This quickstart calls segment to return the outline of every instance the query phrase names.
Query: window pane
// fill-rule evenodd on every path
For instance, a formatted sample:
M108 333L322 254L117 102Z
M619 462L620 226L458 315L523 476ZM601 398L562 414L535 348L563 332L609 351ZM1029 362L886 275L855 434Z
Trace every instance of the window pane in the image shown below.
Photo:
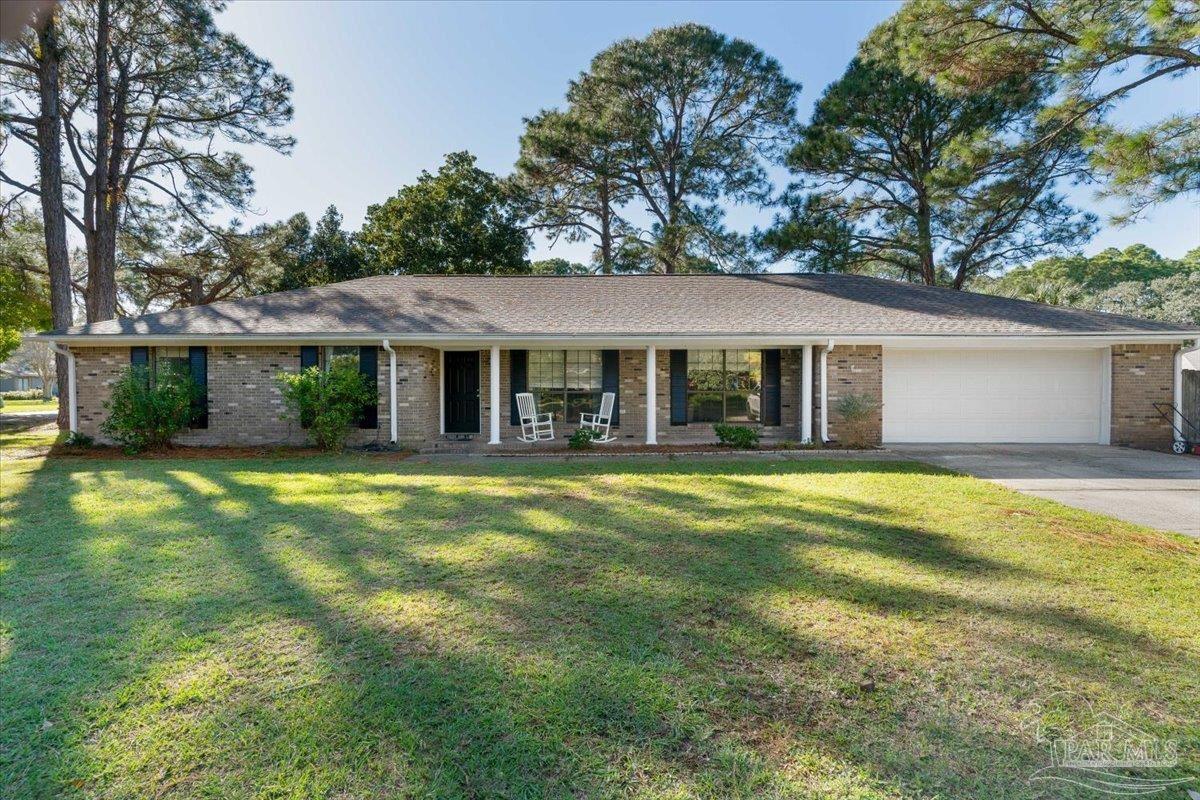
M581 351L565 351L566 373L566 387L568 391L580 391L594 389L600 389L602 385L602 359L601 352L597 350L585 350Z
M719 422L723 420L722 394L718 392L702 392L689 394L688 401L688 422Z
M542 389L563 389L563 351L555 350L530 350L527 356L527 380L530 391Z
M725 403L725 420L731 422L750 422L758 420L758 395L752 396L745 392L731 392L726 394Z
M325 368L328 369L337 364L350 364L357 370L359 363L359 346L333 346L327 347L325 352L326 360Z
M555 420L561 420L563 412L563 404L564 398L562 392L558 390L537 389L532 391L535 397L537 406L537 413L541 414L545 413L549 413L553 414Z
M599 411L601 392L587 392L585 393L568 393L567 400L566 421L573 423L578 423L582 413L595 413Z
M726 388L730 390L756 392L761 384L761 351L755 350L734 350L727 352L727 365Z
M189 351L187 347L155 347L153 350L156 379L162 379L169 375L180 376L190 374Z
M688 350L688 359L687 382L689 391L719 391L722 387L722 367L723 353L719 350Z

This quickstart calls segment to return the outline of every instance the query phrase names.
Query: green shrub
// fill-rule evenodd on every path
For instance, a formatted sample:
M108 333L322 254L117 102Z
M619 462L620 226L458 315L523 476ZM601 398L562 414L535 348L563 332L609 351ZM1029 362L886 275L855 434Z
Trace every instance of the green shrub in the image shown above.
M276 376L287 407L284 417L300 423L308 432L315 444L325 450L336 451L342 448L352 426L360 420L365 405L374 400L375 392L353 361L334 360L327 371L313 366L298 373L282 373Z
M126 368L115 383L110 400L104 405L109 414L99 428L130 454L166 446L175 435L187 428L191 420L193 399L197 390L189 373L163 364L152 382L147 367L138 365Z
M867 395L852 394L841 397L833 406L834 410L841 418L845 436L842 439L842 443L850 447L860 448L867 446L870 427L873 420L876 407L875 401Z
M68 432L62 439L62 444L72 447L87 448L94 446L94 441L91 436L75 431L77 432Z
M760 435L758 430L750 427L719 423L714 425L714 430L720 444L733 447L737 449L753 449L758 447Z
M602 433L590 428L579 428L568 438L568 447L571 449L577 449L581 450L592 449L595 441L603 437Z
M29 389L27 390L11 390L0 393L0 400L42 400L44 396L42 389Z

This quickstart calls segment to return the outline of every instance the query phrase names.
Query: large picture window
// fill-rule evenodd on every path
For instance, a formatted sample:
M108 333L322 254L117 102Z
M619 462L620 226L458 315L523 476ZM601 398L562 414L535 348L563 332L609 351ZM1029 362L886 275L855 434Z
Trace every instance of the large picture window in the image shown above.
M687 362L687 392L688 422L761 422L762 359L760 350L689 350Z
M539 413L551 412L556 420L578 420L580 413L594 412L598 409L602 390L602 355L600 350L529 350L527 357L527 388L536 398Z

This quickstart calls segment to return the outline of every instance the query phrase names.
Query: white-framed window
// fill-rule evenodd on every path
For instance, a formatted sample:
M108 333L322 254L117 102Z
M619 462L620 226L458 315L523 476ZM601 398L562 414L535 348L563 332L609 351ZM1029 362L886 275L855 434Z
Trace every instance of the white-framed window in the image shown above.
M688 350L687 376L688 422L761 422L760 403L762 380L762 354L760 350Z
M598 409L603 385L602 354L600 350L529 350L527 356L527 388L536 397L539 412L551 412L556 420L578 420L581 413L592 413Z

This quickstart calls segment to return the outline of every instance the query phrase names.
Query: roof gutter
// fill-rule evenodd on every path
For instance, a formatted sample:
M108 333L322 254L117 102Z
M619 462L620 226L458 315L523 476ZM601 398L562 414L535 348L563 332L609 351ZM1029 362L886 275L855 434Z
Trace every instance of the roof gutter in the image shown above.
M224 344L274 344L309 343L372 344L384 339L405 346L460 347L501 345L515 348L532 347L549 343L579 348L617 345L632 348L671 344L679 347L712 345L781 346L822 345L833 335L843 344L871 344L911 347L931 346L993 347L997 345L1080 346L1128 342L1180 343L1200 339L1200 330L1069 333L989 334L953 333L900 334L885 332L851 333L820 332L809 334L776 334L759 332L599 334L463 333L432 334L428 333L375 334L365 333L190 334L93 334L41 333L26 338L38 341L96 346L108 344L201 343Z
M396 352L390 345L389 339L385 338L382 342L382 348L389 353L389 407L390 441L392 445L396 445L398 438L396 371L397 367Z

